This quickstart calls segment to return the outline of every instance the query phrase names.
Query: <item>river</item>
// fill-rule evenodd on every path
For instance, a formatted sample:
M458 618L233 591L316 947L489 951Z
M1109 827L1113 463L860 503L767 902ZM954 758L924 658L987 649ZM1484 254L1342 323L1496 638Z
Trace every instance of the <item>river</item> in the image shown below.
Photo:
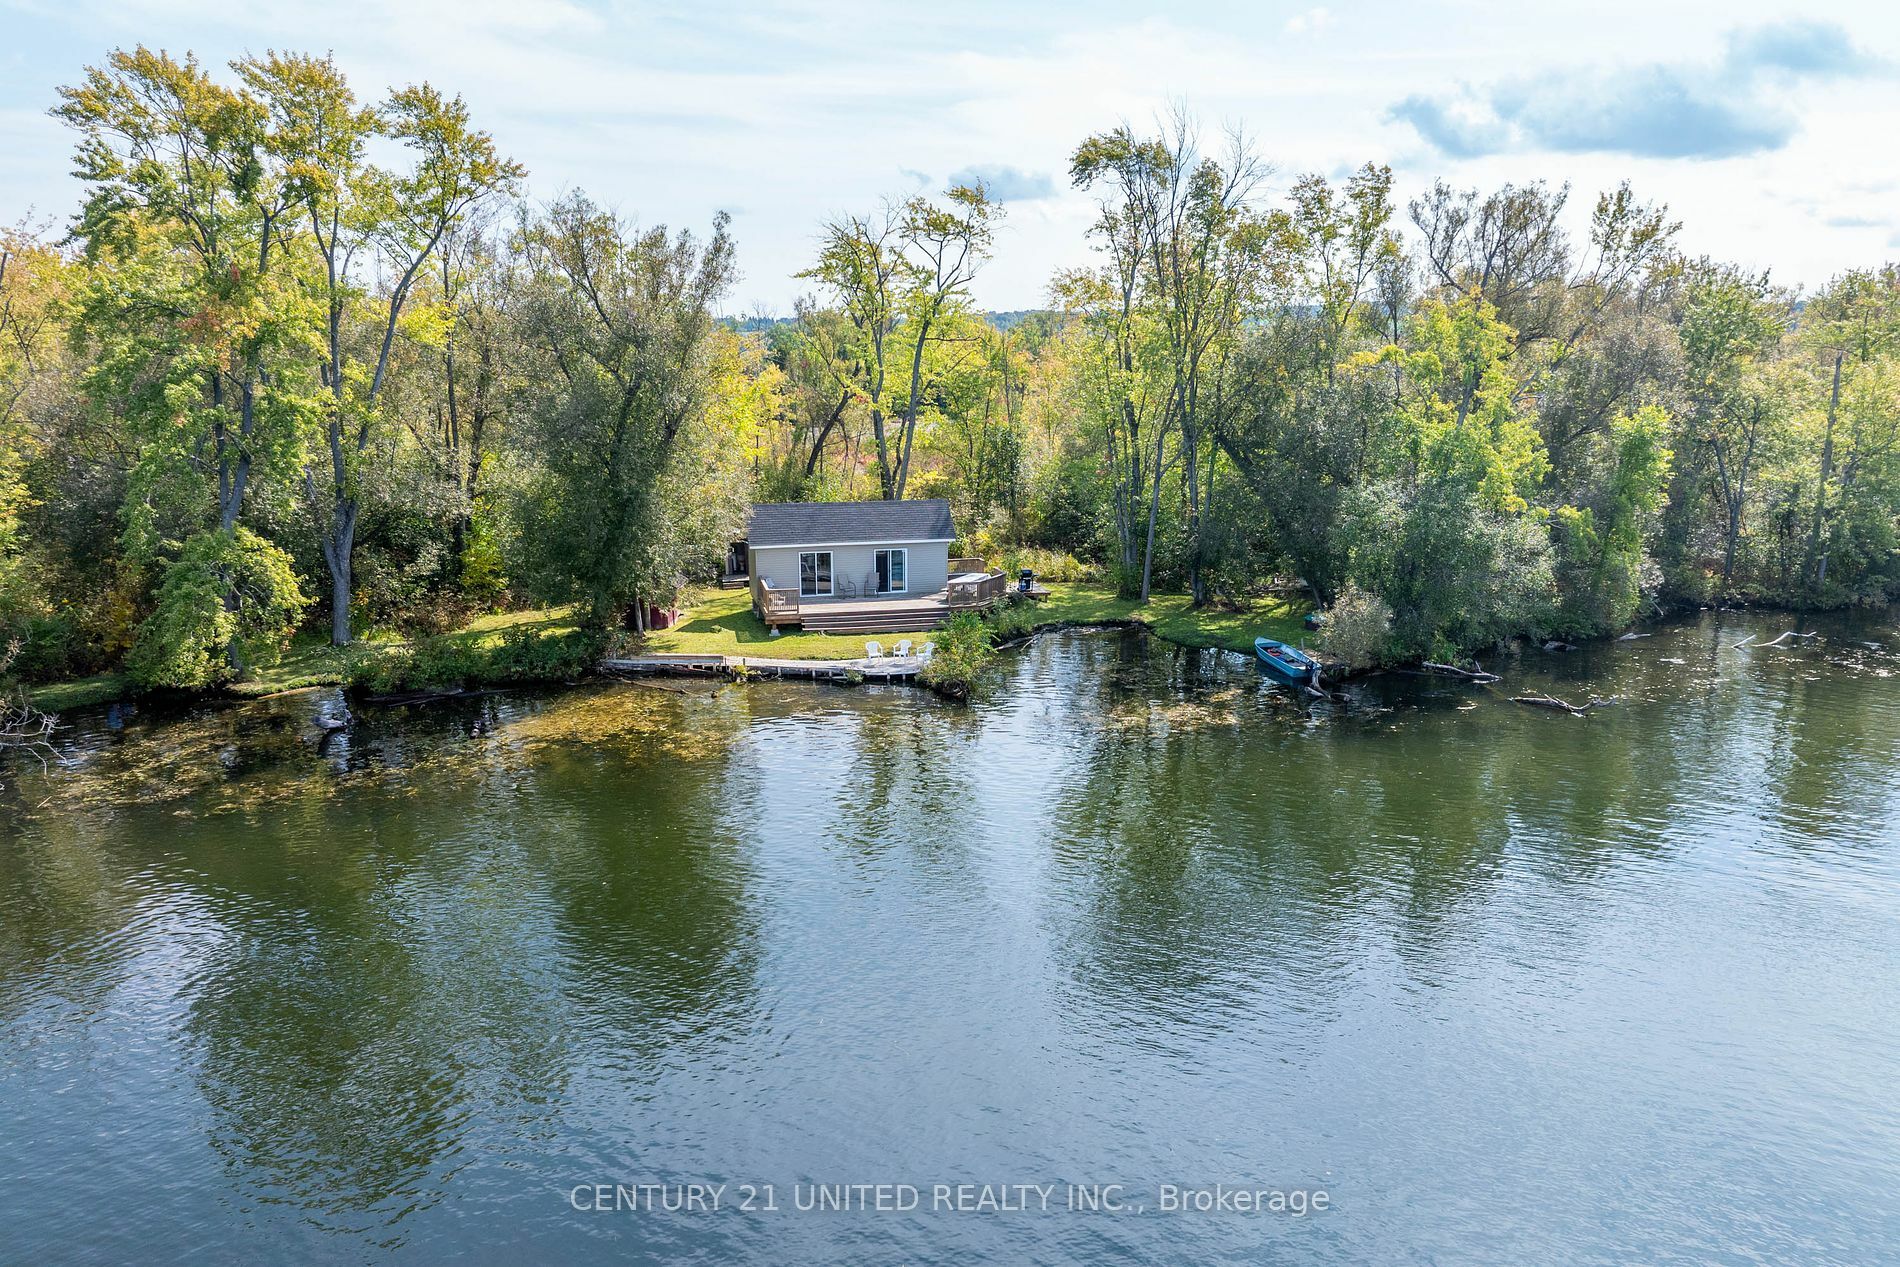
M50 775L28 760L0 785L0 1261L696 1262L1868 1263L1900 1259L1900 664L1891 620L1824 620L1825 646L1733 647L1787 629L1788 618L1708 614L1637 640L1499 660L1500 689L1405 677L1367 680L1344 707L1302 707L1239 659L1120 633L1051 635L1006 658L997 690L967 709L905 687L614 685L371 711L325 744L312 723L333 693L74 720ZM1525 690L1617 700L1581 718L1510 703ZM1190 1208L1214 1186L1262 1193L1263 1211Z

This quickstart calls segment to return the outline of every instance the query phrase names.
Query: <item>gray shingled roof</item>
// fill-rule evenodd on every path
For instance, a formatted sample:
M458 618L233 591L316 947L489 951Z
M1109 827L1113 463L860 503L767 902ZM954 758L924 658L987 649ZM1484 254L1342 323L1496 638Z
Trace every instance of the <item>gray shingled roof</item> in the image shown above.
M752 548L766 547L950 540L955 536L948 502L941 499L918 500L757 504L752 509L747 538Z

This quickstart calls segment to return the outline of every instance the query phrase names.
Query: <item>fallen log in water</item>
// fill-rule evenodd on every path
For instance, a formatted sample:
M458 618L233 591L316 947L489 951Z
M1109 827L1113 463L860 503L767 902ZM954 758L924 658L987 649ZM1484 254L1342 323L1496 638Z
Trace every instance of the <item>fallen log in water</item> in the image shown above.
M1809 632L1803 633L1791 630L1784 633L1772 641L1758 645L1765 648L1779 646L1790 638L1803 639L1811 639L1820 637L1819 632Z
M1580 716L1584 710L1566 701L1546 695L1522 695L1512 697L1512 702L1524 705L1569 712Z
M1547 708L1558 711L1564 711L1577 716L1585 715L1588 711L1615 703L1614 699L1605 699L1593 696L1589 701L1581 706L1553 696L1541 695L1524 695L1512 697L1512 702L1528 706Z
M1479 666L1469 670L1458 666L1434 662L1421 662L1421 667L1429 672L1441 675L1451 676L1478 683L1492 683L1501 680L1500 676L1485 671Z

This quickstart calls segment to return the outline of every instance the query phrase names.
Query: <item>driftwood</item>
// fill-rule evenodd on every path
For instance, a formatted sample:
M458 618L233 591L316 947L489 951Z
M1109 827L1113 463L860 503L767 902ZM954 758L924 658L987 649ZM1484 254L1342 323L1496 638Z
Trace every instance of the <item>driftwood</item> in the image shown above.
M1615 700L1593 697L1581 706L1553 696L1540 694L1541 695L1524 695L1512 697L1512 702L1524 705L1562 711L1578 716L1584 715L1590 710L1612 704Z
M1617 641L1627 641L1651 637L1653 635L1648 633L1628 632L1618 638Z
M1477 683L1492 683L1501 680L1500 676L1485 671L1474 663L1474 669L1467 669L1453 665L1428 661L1420 663L1422 668L1432 673L1445 676L1450 676Z
M23 691L12 693L0 692L0 752L11 750L28 752L39 761L44 771L48 765L48 757L57 757L50 739L57 723L57 716L42 711L32 705ZM16 638L0 649L0 675L8 670L20 652L22 642Z

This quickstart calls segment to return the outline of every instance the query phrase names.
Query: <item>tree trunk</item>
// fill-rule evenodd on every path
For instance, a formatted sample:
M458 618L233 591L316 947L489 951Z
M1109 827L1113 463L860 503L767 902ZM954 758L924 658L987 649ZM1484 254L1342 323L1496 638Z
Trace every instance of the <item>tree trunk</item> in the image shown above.
M913 352L908 401L900 445L900 452L893 494L887 495L902 500L906 485L914 438L921 386L921 365L931 320L927 317L921 320L916 345Z
M332 564L332 646L343 647L350 645L352 635L350 614L351 592L351 554L346 550L341 556L340 564Z
M808 480L813 476L822 455L824 445L831 432L841 419L851 394L847 390L842 392L838 402L822 426L811 447L808 459L805 465L805 476Z
M1149 600L1151 587L1152 562L1161 485L1163 448L1166 428L1156 427L1156 453L1152 474L1152 489L1146 529L1146 540L1143 553L1140 601L1145 604Z
M1832 476L1834 449L1833 439L1840 398L1844 353L1837 353L1833 369L1831 397L1826 422L1816 499L1808 547L1808 569L1813 575L1813 587L1817 592L1825 582L1827 554L1821 549L1821 537L1828 496L1828 483Z

